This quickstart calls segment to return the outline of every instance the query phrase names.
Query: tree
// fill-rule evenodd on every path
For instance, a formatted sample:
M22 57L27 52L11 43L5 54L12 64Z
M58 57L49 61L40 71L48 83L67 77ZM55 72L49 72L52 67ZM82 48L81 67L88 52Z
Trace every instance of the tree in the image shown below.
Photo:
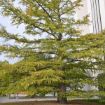
M81 33L78 27L78 26L87 24L88 22L88 16L84 16L82 20L76 20L74 17L75 14L77 9L78 8L82 5L80 0L74 0L76 1L68 0L20 0L20 2L25 8L25 9L19 8L21 7L15 7L14 5L14 1L12 4L6 3L8 4L5 3L1 5L2 13L4 16L10 16L12 24L19 26L23 23L25 26L25 35L12 34L6 31L6 30L3 26L0 30L0 36L5 39L8 40L13 40L17 43L16 44L12 46L7 45L3 46L3 43L0 47L0 51L6 53L10 54L10 56L21 58L23 60L13 65L12 71L13 71L11 75L15 75L15 73L17 73L16 80L11 83L11 81L9 84L7 94L9 90L12 90L12 92L18 92L23 91L30 95L41 93L45 94L51 92L55 92L57 93L58 101L61 103L66 103L67 101L67 97L70 93L66 90L68 86L70 88L70 92L77 91L82 91L81 89L86 83L88 84L92 82L91 77L89 77L86 73L86 69L88 69L93 66L87 58L89 58L91 54L89 48L87 48L92 46L87 42L92 40L90 39L92 38L89 39L89 35L81 37ZM29 36L33 35L33 39L27 38L27 34ZM89 40L86 41L86 37Z
M12 67L9 63L10 62L5 61L4 62L0 62L0 95L5 95L6 94L5 89L6 91L9 84L10 80L10 76L9 73ZM7 70L8 67L8 72Z

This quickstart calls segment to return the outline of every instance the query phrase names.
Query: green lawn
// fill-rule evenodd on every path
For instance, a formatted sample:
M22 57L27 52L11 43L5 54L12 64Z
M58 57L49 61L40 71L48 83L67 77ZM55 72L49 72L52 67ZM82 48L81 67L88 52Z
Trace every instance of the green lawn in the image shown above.
M105 105L105 99L89 99L84 101L91 102L95 102L96 103Z

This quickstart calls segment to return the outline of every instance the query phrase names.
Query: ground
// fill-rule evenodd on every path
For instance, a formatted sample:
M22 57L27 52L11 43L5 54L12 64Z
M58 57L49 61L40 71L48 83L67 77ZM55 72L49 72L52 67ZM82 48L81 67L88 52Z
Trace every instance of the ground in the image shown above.
M42 101L38 102L40 101L37 101L33 102L20 102L14 103L0 104L1 105L61 105L59 104L55 101ZM99 103L99 101L88 101L80 100L77 100L73 101L68 102L68 104L66 105L105 105L105 103ZM64 103L63 105L65 105Z

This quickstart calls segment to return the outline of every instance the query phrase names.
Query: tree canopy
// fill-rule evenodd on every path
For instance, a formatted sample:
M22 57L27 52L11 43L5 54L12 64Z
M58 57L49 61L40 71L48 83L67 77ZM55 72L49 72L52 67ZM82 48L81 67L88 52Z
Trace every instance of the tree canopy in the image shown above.
M13 68L9 69L7 65L4 71L8 72L5 74L1 73L4 77L0 78L1 79L7 77L10 81L5 82L4 87L6 87L6 93L18 93L22 91L26 92L28 94L33 95L42 93L44 94L48 93L53 92L57 93L58 101L64 104L67 100L67 96L71 95L74 92L76 94L75 92L84 92L83 88L85 84L93 85L97 84L94 81L93 76L89 75L89 71L99 70L99 68L104 68L102 67L104 60L103 61L104 51L104 43L105 39L104 36L104 32L100 34L93 35L93 34L82 35L79 27L82 25L86 25L89 21L88 16L84 16L82 20L78 20L74 18L77 9L82 6L82 0L25 0L20 0L19 4L23 5L18 7L14 6L14 2L12 3L2 3L1 8L2 12L0 13L4 16L10 17L13 25L19 26L24 23L25 28L24 35L20 35L16 33L13 34L8 32L4 27L1 27L0 32L0 37L7 41L14 40L16 44L12 45L8 45L0 44L0 52L6 53L8 56L21 58L22 60L11 66ZM33 38L27 38L27 36L31 37ZM24 9L20 7L26 8Z

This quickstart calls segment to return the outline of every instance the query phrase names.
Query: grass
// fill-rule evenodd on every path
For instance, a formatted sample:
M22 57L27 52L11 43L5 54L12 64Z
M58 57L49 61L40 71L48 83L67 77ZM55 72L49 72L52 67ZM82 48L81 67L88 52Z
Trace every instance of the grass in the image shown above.
M67 105L105 105L105 100L92 100L88 99L90 100L77 100L69 101ZM38 102L40 101L36 101L34 102L22 102L12 103L0 104L1 105L61 105L55 101L42 101ZM65 105L64 103L63 105Z
M96 103L105 105L105 99L89 99L84 101L91 102L95 102Z

